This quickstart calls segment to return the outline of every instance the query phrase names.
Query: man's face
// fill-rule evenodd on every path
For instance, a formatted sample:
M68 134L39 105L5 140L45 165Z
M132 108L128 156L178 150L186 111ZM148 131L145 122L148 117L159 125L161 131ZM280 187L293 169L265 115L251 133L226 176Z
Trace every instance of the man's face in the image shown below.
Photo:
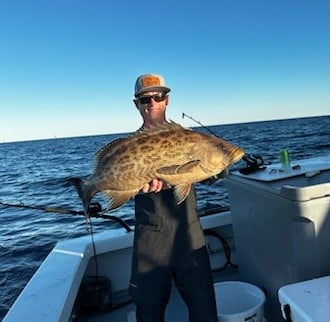
M164 118L165 120L165 115L166 107L168 103L168 96L163 92L146 92L138 96L134 101L136 106L139 110L144 120L155 121L160 120L158 119Z

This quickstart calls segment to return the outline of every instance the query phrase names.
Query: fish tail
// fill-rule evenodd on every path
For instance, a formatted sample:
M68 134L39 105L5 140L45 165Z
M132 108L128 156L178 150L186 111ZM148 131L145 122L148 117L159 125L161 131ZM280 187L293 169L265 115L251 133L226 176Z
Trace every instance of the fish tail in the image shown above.
M79 196L82 201L86 217L86 218L90 217L88 215L88 209L91 198L86 187L85 182L81 179L76 177L74 178L70 178L69 181L76 189Z

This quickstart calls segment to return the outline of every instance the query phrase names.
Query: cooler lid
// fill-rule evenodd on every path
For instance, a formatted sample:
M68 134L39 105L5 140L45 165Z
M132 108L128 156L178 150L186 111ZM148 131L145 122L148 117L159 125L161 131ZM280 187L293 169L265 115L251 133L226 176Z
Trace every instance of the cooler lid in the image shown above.
M268 166L261 170L250 174L243 174L238 171L233 171L226 179L242 186L248 186L270 192L292 201L307 201L327 197L330 204L330 156L302 160L298 161L292 165L290 170L286 171L283 170L280 164Z
M281 287L278 293L283 313L285 305L289 305L290 309L290 313L292 321L307 322L328 322L330 315L330 276L327 276Z
M330 156L326 157L319 157L301 160L293 162L291 164L288 168L284 168L279 163L267 166L255 172L248 174L243 174L238 171L233 171L232 173L238 176L243 177L249 179L260 181L274 181L281 180L297 176L304 175L311 177L322 171L330 169Z
M299 186L283 185L280 190L280 192L281 196L293 201L307 201L315 199L326 198L328 198L329 202L329 207L330 205L330 182L327 182L327 183L311 185L300 187ZM328 177L330 177L330 171L328 171Z

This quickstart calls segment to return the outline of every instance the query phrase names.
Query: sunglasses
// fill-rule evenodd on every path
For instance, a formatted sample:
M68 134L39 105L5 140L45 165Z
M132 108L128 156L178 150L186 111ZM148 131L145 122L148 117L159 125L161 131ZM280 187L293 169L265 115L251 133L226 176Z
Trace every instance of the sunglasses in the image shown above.
M167 94L165 93L156 93L158 94L151 95L141 96L137 98L138 102L142 104L150 104L151 100L152 99L157 102L160 102L164 100L167 96Z

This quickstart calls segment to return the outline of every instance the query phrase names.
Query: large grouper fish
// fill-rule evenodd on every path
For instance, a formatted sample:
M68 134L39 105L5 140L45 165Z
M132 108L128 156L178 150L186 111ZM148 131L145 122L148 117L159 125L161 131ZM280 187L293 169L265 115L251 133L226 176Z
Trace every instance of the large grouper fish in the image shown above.
M127 137L116 139L103 147L95 154L95 167L94 172L85 182L79 178L71 178L70 180L75 186L82 201L87 215L89 204L94 195L99 192L103 192L109 199L108 211L118 208L140 192L144 185L157 177L173 187L177 204L183 202L189 193L192 184L208 179L222 172L242 158L245 153L242 149L218 137L184 128L178 124L173 122L167 123L137 132Z

